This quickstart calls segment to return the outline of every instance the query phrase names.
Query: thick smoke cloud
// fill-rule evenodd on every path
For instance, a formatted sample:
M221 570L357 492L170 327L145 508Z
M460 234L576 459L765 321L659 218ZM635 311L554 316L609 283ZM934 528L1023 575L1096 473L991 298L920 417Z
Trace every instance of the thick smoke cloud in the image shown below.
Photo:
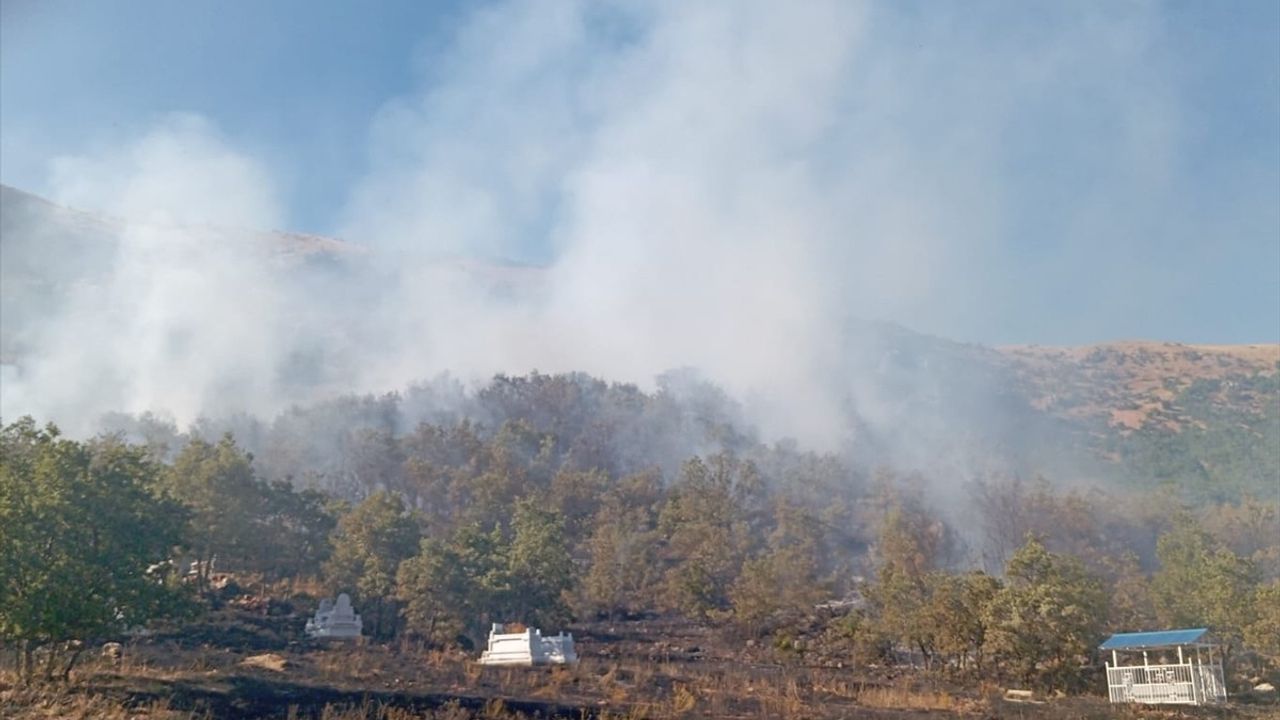
M75 290L22 369L4 380L3 415L33 412L65 423L111 410L171 412L183 424L200 414L242 410L267 413L327 390L382 391L446 371L471 382L498 372L579 370L645 385L669 368L694 366L739 398L768 437L793 436L828 449L849 439L848 410L900 437L946 432L906 412L877 378L881 348L850 331L850 317L886 319L945 336L971 337L989 330L988 310L1029 290L1016 279L1020 265L1002 239L1022 231L1043 231L1047 241L1105 246L1127 233L1165 228L1158 217L1178 136L1176 101L1156 70L1164 60L1148 52L1154 28L1142 7L1073 8L1047 20L1007 6L1007 25L988 28L963 6L916 8L835 2L650 3L630 4L508 2L483 7L464 24L450 50L424 66L421 92L389 102L370 123L370 173L353 185L339 236L369 248L355 281L281 279L256 236L216 228L277 228L284 223L269 168L221 138L210 120L172 117L133 145L53 163L55 199L131 219L105 282ZM1046 144L1095 158L1086 191L1076 178L1027 178L1021 168ZM1009 205L1006 197L1022 182L1075 191L1058 218L1027 220L1042 208ZM297 367L319 362L314 384L296 382ZM523 260L542 269L476 261ZM1119 256L1119 273L1140 263Z
M247 234L224 228L273 227L280 219L266 168L228 147L208 122L191 115L174 115L134 144L89 156L59 158L52 163L52 185L58 200L127 218L107 240L116 240L114 252L86 278L66 284L58 315L35 327L32 354L23 360L20 377L7 378L3 388L4 416L30 411L76 429L112 408L125 412L163 411L188 420L203 411L268 410L276 401L274 367L286 330L290 299L271 279L266 251Z

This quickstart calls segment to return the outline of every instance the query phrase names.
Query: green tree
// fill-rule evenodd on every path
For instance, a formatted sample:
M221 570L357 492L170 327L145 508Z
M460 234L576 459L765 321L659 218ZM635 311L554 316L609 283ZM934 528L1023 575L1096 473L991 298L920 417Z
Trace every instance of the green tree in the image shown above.
M532 498L517 502L512 522L513 537L508 555L515 617L527 623L556 624L567 621L570 615L565 597L574 584L574 567L566 546L563 519L555 512L540 508Z
M976 571L960 575L936 572L930 577L928 598L920 614L920 622L930 628L936 652L949 660L949 666L962 670L972 666L977 672L982 672L988 631L989 610L1001 587L999 580L981 572Z
M206 590L215 557L223 568L248 567L259 552L264 542L259 517L262 507L261 488L254 474L251 455L237 447L229 433L215 445L199 438L192 439L176 458L167 475L167 486L171 493L190 509L193 515L189 543L197 572L197 587L202 591Z
M148 457L147 450L110 439L86 444L62 438L54 425L38 428L28 417L0 430L0 640L16 649L20 675L29 681L36 672L32 656L39 647L48 651L42 677L68 676L79 654L73 643L99 639L183 608L176 580L148 569L164 565L182 541L188 515L181 505L156 493L160 470Z
M679 482L673 488L659 516L659 530L665 542L662 553L667 605L691 616L706 619L727 608L729 604L729 590L739 571L747 548L747 528L738 496L734 491L734 476L739 470L737 463L726 456L714 456L709 464L696 457L684 464Z
M588 569L583 580L583 592L587 610L611 616L639 613L654 606L655 590L663 580L658 566L656 516L654 508L661 494L660 481L654 476L640 475L629 478L607 494L603 505L594 516L592 530L587 542Z
M396 594L404 606L403 614L410 632L442 646L465 636L470 643L478 643L491 622L520 622L536 625L556 625L570 618L565 596L573 586L573 566L564 543L563 521L556 513L539 508L532 499L518 501L512 520L509 540L497 524L488 530L475 523L459 528L447 541L423 540L417 555L400 564Z
M401 563L397 577L397 596L403 605L403 613L409 631L437 645L449 645L464 637L471 646L478 644L490 622L507 619L502 615L510 602L512 587L506 543L499 527L485 530L476 523L460 527L447 541L424 539L417 555Z
M421 534L417 520L407 509L398 495L383 491L371 495L339 519L331 540L332 554L324 566L324 574L336 592L341 590L350 591L365 615L373 620L373 636L385 636L394 630L397 611L395 604L397 571L402 561L414 555Z
M335 528L336 520L328 506L330 501L325 495L313 490L296 491L287 480L259 484L263 503L258 513L264 544L259 550L256 564L265 572L277 578L295 578L305 575L317 575L331 552L330 536Z
M609 485L609 477L601 470L581 471L572 471L562 470L552 478L549 495L550 503L558 509L564 521L567 539L576 547L590 534L593 526L592 521L605 498Z
M734 624L740 632L755 635L766 635L800 619L812 612L814 605L830 594L829 584L820 576L819 559L822 554L822 538L817 523L807 512L785 501L778 501L774 511L774 530L770 533L768 547L764 553L745 562L742 571L730 589Z
M876 544L872 548L876 563L876 579L868 588L868 598L882 631L898 645L908 647L921 654L926 664L931 664L936 651L938 627L927 619L934 576L941 567L950 551L952 538L945 524L926 510L920 498L912 494L903 495L891 490Z
M1246 645L1276 665L1280 665L1280 579L1258 588L1255 593L1253 603L1256 613L1252 620L1244 629L1244 640Z
M1137 557L1132 553L1125 553L1117 558L1106 558L1102 563L1107 573L1106 581L1109 589L1108 629L1113 632L1133 632L1149 629L1155 626L1154 612L1149 579L1141 570Z
M1077 687L1083 676L1081 659L1089 655L1097 645L1105 616L1105 597L1100 582L1086 572L1078 559L1049 553L1038 539L1031 537L1011 558L1006 568L1006 584L993 598L988 609L986 643L991 654L1025 682L1053 688Z
M1225 640L1239 640L1244 628L1252 621L1254 593L1258 583L1257 572L1253 563L1221 545L1189 516L1182 516L1175 524L1174 528L1160 537L1157 546L1157 555L1160 565L1152 580L1151 588L1157 615L1162 622L1177 627L1209 626Z

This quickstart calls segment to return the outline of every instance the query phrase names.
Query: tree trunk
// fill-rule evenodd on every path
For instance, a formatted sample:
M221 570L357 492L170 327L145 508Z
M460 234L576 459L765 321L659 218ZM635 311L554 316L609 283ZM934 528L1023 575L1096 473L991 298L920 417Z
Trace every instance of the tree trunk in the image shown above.
M21 642L19 672L19 677L24 685L30 685L34 669L33 652L34 648L30 640L25 640Z
M51 643L48 647L49 654L45 666L43 676L44 682L52 682L54 670L57 664L57 660L59 656L58 645Z
M68 681L73 668L84 650L84 644L75 649L68 660L61 674L61 679L64 683Z

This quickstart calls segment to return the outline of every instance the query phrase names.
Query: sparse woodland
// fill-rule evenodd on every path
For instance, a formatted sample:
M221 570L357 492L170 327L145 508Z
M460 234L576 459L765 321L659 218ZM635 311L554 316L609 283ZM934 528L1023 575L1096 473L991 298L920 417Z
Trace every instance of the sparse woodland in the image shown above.
M248 417L199 424L187 434L156 418L115 417L116 433L76 442L26 417L3 427L0 450L0 643L23 682L66 680L83 649L160 619L182 626L226 601L214 574L288 598L302 585L351 594L372 638L446 650L482 645L489 622L517 621L553 630L604 618L684 618L731 642L771 649L777 662L805 665L838 658L841 664L904 668L969 683L994 682L1073 693L1098 693L1096 647L1107 632L1205 624L1230 643L1232 661L1263 676L1280 664L1280 508L1275 497L1249 497L1189 508L1178 494L1121 486L1061 489L1045 478L991 477L965 482L857 467L855 459L756 441L723 394L705 383L650 393L578 375L499 377L473 395L424 388L428 397L349 398L287 413L268 425Z

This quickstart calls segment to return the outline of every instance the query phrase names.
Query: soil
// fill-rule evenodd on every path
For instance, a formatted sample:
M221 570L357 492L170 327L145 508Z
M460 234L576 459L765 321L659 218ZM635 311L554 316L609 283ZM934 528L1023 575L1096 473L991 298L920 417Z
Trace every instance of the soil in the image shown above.
M586 624L572 628L582 662L574 668L491 668L474 664L475 653L433 651L415 645L308 641L299 634L304 620L291 615L269 617L225 609L198 625L128 640L121 661L95 656L79 669L68 693L104 700L126 712L117 717L302 718L403 718L442 712L438 717L537 718L815 718L909 719L958 717L1063 720L1074 718L1280 718L1276 701L1236 702L1227 707L1179 709L1112 707L1099 696L1051 698L1030 702L1003 701L1001 688L970 688L932 676L895 669L839 667L808 654L782 653L760 644L718 642L710 630L687 622L656 618ZM0 717L95 717L95 713L37 710L34 702L0 684ZM155 715L146 709L159 706L180 715Z

